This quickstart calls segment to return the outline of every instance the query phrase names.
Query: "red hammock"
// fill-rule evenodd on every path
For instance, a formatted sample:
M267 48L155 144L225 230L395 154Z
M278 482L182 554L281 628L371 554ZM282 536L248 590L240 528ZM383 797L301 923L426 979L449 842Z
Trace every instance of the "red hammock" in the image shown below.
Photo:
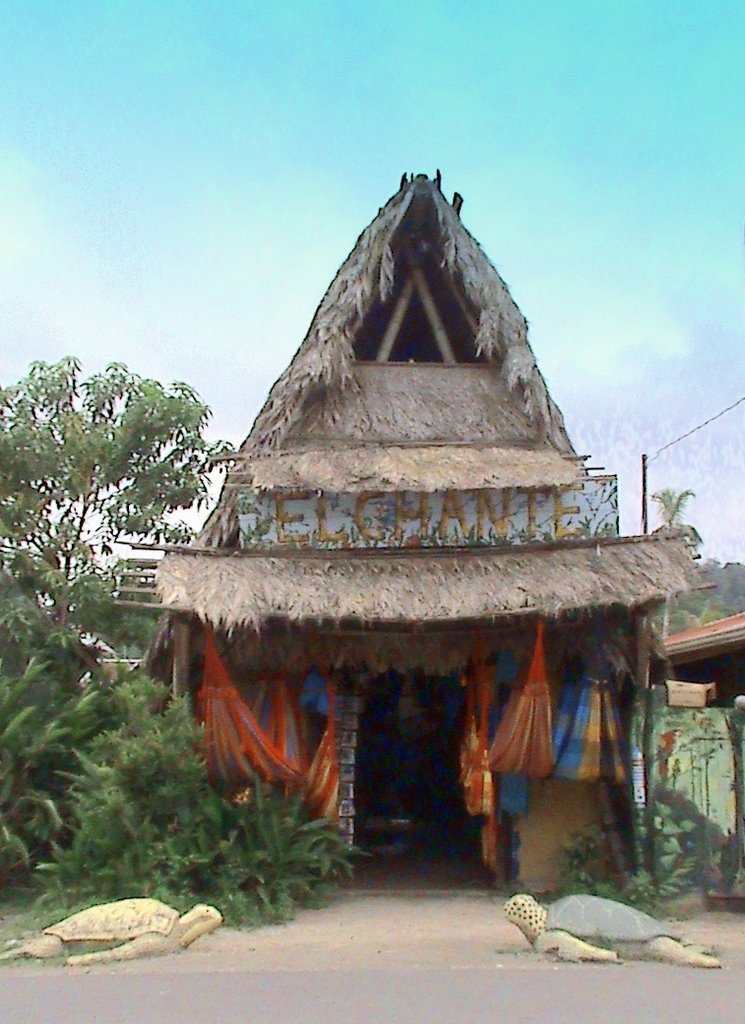
M279 723L275 722L272 731L276 743L264 729L232 683L217 650L212 629L205 628L204 670L202 684L197 697L197 711L205 726L207 764L212 780L218 778L231 785L245 785L251 782L255 772L264 782L281 783L290 788L300 789L304 781L303 769L304 755L288 756L286 739L280 739ZM281 735L286 737L286 727Z
M494 771L520 773L535 778L545 778L551 774L554 766L554 757L552 739L552 709L544 658L543 623L539 619L534 654L524 687L513 692L509 699L498 727L489 754L489 764Z

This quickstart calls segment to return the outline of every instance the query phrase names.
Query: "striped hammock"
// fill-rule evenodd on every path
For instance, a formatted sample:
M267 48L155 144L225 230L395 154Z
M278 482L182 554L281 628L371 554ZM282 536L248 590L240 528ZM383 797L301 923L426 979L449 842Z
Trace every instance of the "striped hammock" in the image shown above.
M544 656L543 623L539 619L533 658L525 684L511 694L496 731L489 753L489 764L493 771L519 773L535 778L544 778L550 775L554 766L552 735L552 709Z
M606 679L593 678L586 672L576 685L566 684L561 696L554 733L556 756L555 777L580 781L596 781L602 778L613 783L626 783L628 775L624 753L625 742L611 682Z
M212 629L205 628L205 660L202 684L197 695L197 712L204 724L208 770L212 779L218 779L232 787L251 785L256 775L267 783L280 783L288 789L301 792L313 815L335 817L338 794L338 767L335 744L333 688L329 685L329 714L327 726L313 760L309 762L298 695L284 679L261 682L250 707L233 684L217 650Z

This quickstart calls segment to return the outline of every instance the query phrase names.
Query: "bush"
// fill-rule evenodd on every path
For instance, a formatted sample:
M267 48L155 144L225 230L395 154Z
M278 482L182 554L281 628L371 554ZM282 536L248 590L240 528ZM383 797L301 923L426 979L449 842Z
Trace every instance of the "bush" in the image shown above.
M613 876L610 851L606 837L593 826L576 832L563 846L564 858L560 875L560 889L562 895L578 893L595 895L627 904L652 915L660 913L664 908L665 901L675 898L685 890L686 873L679 871L669 873L664 880L656 880L648 872L640 871L630 877L625 884L620 884Z
M56 845L52 860L42 868L56 898L154 896L183 908L194 901L213 902L232 920L287 919L297 906L320 898L338 875L349 870L347 850L335 829L326 821L310 821L301 802L255 783L246 802L232 803L210 785L202 752L203 736L184 697L166 702L167 690L144 676L133 676L112 690L119 727L99 736L79 758L81 767L71 776L72 836L68 846Z
M33 867L50 853L52 843L64 841L65 822L70 814L68 786L64 774L69 769L72 751L83 749L109 720L104 693L94 685L69 693L46 666L32 662L20 678L0 673L0 888L24 881Z

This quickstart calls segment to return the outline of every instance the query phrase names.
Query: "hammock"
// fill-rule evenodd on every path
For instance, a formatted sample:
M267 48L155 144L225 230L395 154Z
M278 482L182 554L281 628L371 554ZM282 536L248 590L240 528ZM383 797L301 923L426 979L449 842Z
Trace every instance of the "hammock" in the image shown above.
M617 707L609 680L593 678L585 672L577 685L565 685L560 702L554 734L556 757L555 777L580 781L596 781L601 778L614 783L624 783L627 779L627 769L623 751L624 739Z
M210 776L231 785L249 785L256 774L267 783L281 783L290 788L300 788L304 781L302 768L304 757L299 750L300 738L299 721L295 721L290 733L284 703L278 720L276 713L280 695L286 696L286 687L282 686L271 702L263 701L257 712L270 722L269 733L264 729L257 716L245 702L231 681L217 650L212 629L206 628L205 633L205 655L202 685L197 697L197 709L205 727L206 755ZM276 716L272 722L272 709L266 709L269 702Z
M551 729L552 721L551 701L545 666L543 636L543 623L539 619L533 659L524 686L510 696L489 751L489 764L493 771L519 773L535 778L544 778L551 774L554 764Z
M335 694L332 684L328 682L328 716L327 725L308 773L304 797L313 817L325 817L335 820L338 815L339 769L336 747L335 724Z
M463 785L466 809L470 815L483 815L487 819L482 827L481 842L483 863L493 871L497 871L497 861L499 830L496 808L495 781L488 764L488 740L490 693L491 687L488 669L483 659L478 641L472 671L465 677L466 693L466 721L464 737L461 749L461 781ZM477 727L476 710L477 702L479 714Z
M490 683L487 666L480 659L475 662L472 672L466 676L466 720L464 738L461 750L461 781L464 791L466 809L470 815L488 815L494 807L494 792L492 775L488 762L488 730ZM479 710L478 728L476 714L477 701Z

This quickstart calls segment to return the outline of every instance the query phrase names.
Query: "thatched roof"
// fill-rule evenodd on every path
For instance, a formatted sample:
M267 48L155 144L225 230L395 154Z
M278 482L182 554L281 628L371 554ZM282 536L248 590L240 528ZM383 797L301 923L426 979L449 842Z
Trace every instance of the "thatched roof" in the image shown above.
M290 366L274 385L243 449L272 451L282 447L317 402L325 405L330 416L346 394L360 388L360 378L354 355L354 341L368 313L376 303L384 303L394 290L398 252L418 225L428 223L427 246L450 279L476 327L474 346L489 366L495 368L514 405L530 424L535 445L547 444L569 454L573 452L560 411L552 401L527 339L527 324L501 277L462 223L454 208L445 200L436 183L420 177L403 184L362 234L320 303L306 336ZM439 367L444 378L449 371Z
M694 582L694 567L685 541L667 536L564 542L554 545L453 550L376 552L336 555L313 551L270 557L248 554L168 554L161 563L157 579L157 590L164 606L187 611L225 631L247 626L257 631L276 618L294 622L432 623L465 620L487 620L528 612L552 616L573 609L616 606L637 607L689 588Z
M360 446L295 449L270 456L239 461L231 477L232 482L262 490L278 488L316 488L334 490L343 478L346 492L403 490L432 491L443 489L467 489L519 487L523 489L567 486L578 481L582 474L576 461L567 458L552 449L533 451L517 448L457 445L403 446L371 444Z
M237 542L235 483L262 488L306 486L339 492L402 487L421 489L564 486L575 482L584 472L568 438L560 411L551 399L527 339L527 324L500 276L441 193L437 183L422 177L404 182L358 240L319 305L307 335L288 369L277 381L244 444L223 493L199 540L204 545L229 546ZM413 250L425 252L432 275L445 275L443 289L473 328L473 363L372 363L355 360L355 343L370 315L388 316L385 305L410 269Z

